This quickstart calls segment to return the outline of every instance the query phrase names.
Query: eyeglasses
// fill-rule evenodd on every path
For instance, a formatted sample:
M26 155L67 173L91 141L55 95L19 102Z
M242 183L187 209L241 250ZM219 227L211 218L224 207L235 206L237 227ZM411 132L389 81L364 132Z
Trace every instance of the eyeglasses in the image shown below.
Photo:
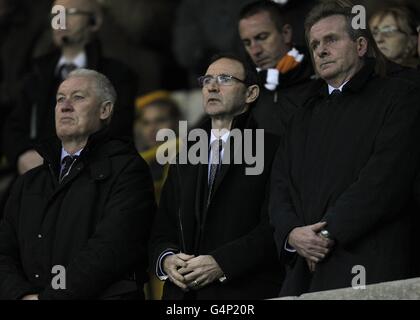
M207 75L199 77L198 80L200 87L203 87L211 85L214 81L220 86L229 86L234 85L235 81L240 82L246 84L244 81L231 75L223 74L222 74L215 76Z
M398 33L408 34L397 27L395 26L384 26L386 27L378 28L374 28L372 32L373 37L376 38L380 35L385 36L383 37L387 38L394 36L397 32Z

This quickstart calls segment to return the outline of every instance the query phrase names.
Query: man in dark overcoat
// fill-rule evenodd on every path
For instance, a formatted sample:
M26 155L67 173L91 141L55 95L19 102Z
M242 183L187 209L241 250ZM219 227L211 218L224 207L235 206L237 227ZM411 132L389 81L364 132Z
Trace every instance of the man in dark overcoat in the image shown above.
M60 141L45 141L35 149L44 157L44 163L19 177L13 188L5 210L5 216L0 225L0 299L43 299L142 298L143 286L147 279L147 243L155 210L152 180L147 164L137 153L133 143L108 135L108 128L116 98L115 89L105 76L93 70L79 69L72 72L60 86L56 95L55 120L57 135Z
M358 287L368 284L407 278L410 274L412 265L410 233L410 223L416 213L411 208L412 186L419 162L419 94L414 85L401 79L382 77L381 58L368 29L353 29L354 16L350 7L337 1L317 6L309 13L305 23L306 35L316 69L321 79L310 89L303 107L296 113L289 124L285 138L280 147L273 166L270 206L270 220L275 229L275 238L281 260L286 264L286 277L280 295L298 295L302 293L346 287Z
M196 164L189 158L182 164L180 154L176 164L171 165L166 183L163 189L151 241L152 264L159 278L165 281L163 299L260 299L276 296L280 287L282 273L278 263L273 236L273 231L268 222L268 206L269 175L272 162L278 143L275 136L259 131L249 111L250 105L258 99L259 88L255 71L237 57L227 55L214 58L200 82L202 88L204 109L210 118L201 128L204 133L204 150L210 148L208 159L207 152L203 162ZM252 167L259 168L258 172L247 172L249 162L245 163L244 156L251 149L256 158ZM212 163L216 157L223 162ZM187 147L191 151L194 145L190 143ZM221 143L219 147L214 148L215 144Z

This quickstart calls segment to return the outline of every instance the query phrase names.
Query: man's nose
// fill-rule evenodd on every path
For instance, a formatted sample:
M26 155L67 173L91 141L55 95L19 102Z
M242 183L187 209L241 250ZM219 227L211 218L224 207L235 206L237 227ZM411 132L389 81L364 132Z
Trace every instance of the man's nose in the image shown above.
M320 44L316 50L316 54L320 57L322 58L328 55L328 51L325 45L321 44Z
M61 112L69 112L73 111L73 107L71 103L70 99L65 99L60 105L59 107Z
M255 41L250 44L249 49L250 55L253 56L257 57L262 54L263 50L262 46L257 42Z
M219 89L219 84L218 84L216 79L213 79L207 86L207 90L210 92L218 92L220 88Z

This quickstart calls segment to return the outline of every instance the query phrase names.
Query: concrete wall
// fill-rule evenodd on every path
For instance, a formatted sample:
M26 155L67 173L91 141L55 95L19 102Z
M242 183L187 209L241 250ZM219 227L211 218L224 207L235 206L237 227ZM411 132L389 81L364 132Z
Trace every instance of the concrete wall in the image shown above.
M380 284L369 285L364 289L358 289L348 288L304 294L297 297L287 297L275 299L276 300L420 300L420 278L413 278L411 279L397 281L380 283Z

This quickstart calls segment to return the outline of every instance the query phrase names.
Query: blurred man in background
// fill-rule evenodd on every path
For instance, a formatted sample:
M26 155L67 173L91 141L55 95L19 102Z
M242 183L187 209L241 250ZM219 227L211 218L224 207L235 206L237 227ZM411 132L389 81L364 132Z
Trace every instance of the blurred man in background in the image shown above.
M286 123L295 110L297 104L292 101L298 98L301 87L307 84L313 74L311 63L304 49L296 47L293 40L293 30L287 18L287 11L275 2L261 0L249 4L240 11L238 26L240 37L249 56L256 66L263 84L259 101L253 111L254 116L259 127L281 136Z

